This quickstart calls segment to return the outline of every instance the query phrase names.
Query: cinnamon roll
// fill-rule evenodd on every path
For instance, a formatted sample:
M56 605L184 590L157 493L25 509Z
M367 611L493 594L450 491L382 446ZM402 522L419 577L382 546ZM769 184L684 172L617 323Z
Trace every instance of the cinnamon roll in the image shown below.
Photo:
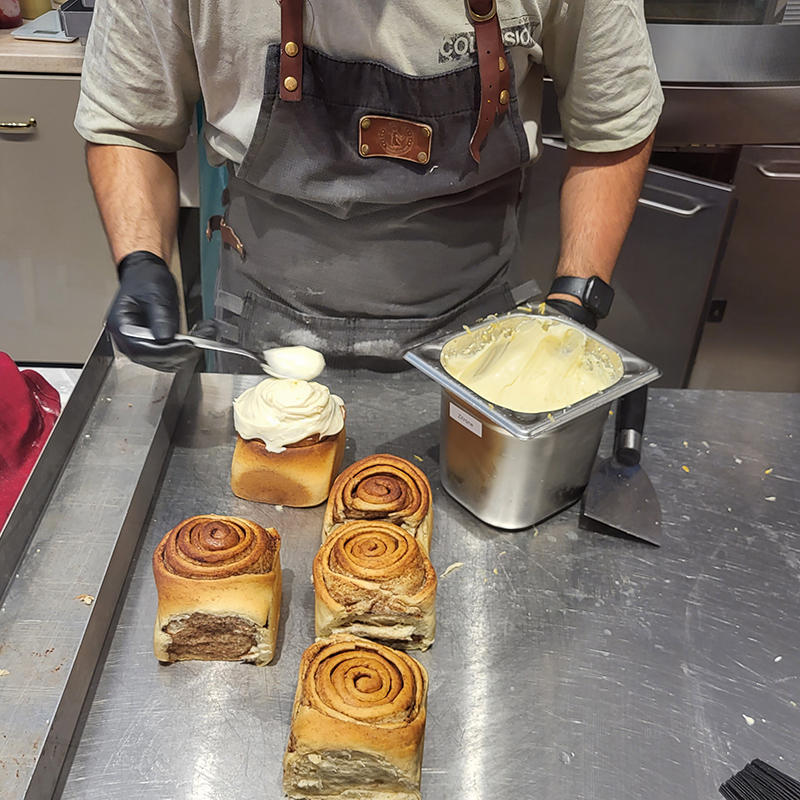
M158 606L154 637L155 656L162 662L193 660L245 661L263 666L270 662L274 655L281 601L280 535L272 528L266 529L246 519L213 515L202 515L187 519L167 533L156 549L153 558L153 567L158 596Z
M301 659L298 685L293 708L290 738L284 761L283 789L292 798L328 798L376 800L420 800L419 794L426 713L427 673L419 663L404 653L364 639L342 634L320 640L307 649Z
M323 525L323 540L338 526L349 520L364 519L381 519L400 526L416 538L425 553L429 555L433 516L431 488L427 478L421 470L403 458L387 454L378 454L361 459L344 470L335 481L331 489Z
M313 565L316 635L321 638L342 632L378 640L396 647L427 650L433 642L435 630L435 602L437 579L433 566L413 536L397 525L377 520L358 520L344 523L327 538L316 555Z
M345 447L344 409L342 400L319 383L298 380L267 379L247 390L234 401L234 423L237 435L231 470L231 488L236 496L252 501L298 507L317 506L327 498L334 478L341 466Z

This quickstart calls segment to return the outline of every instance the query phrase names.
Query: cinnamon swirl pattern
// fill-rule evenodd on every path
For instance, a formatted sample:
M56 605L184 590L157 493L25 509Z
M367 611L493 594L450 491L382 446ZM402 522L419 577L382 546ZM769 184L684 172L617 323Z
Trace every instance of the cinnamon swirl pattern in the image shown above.
M154 636L155 655L162 662L172 662L182 660L219 660L244 661L264 665L270 662L274 654L281 600L280 535L274 530L241 518L202 514L188 519L174 528L161 540L153 555L153 567L159 601Z
M314 560L315 612L316 636L323 637L339 633L347 633L381 641L405 649L428 649L434 640L435 628L435 603L437 580L435 570L415 538L402 528L385 521L359 520L347 522L335 529L322 545Z
M291 797L401 798L418 800L426 714L427 674L420 664L404 653L357 637L342 634L320 640L306 650L301 659L299 679L293 708L290 740L284 760L284 791Z
M379 454L364 458L344 470L333 484L328 501L323 526L323 540L338 526L349 520L364 519L381 519L400 526L416 538L426 554L430 552L430 540L433 518L431 487L424 473L418 468L404 459L388 454Z

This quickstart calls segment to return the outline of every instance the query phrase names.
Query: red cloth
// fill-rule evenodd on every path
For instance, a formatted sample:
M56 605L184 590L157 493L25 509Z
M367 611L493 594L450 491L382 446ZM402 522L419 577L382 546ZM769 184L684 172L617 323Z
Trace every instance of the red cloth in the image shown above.
M42 376L31 370L20 371L8 355L0 351L0 530L7 519L55 423L61 408L59 394Z

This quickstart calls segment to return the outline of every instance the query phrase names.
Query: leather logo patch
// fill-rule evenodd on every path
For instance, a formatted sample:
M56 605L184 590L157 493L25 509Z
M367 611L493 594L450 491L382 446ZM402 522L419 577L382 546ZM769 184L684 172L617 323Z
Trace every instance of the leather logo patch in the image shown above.
M419 164L427 164L430 159L432 136L432 128L427 125L397 118L372 115L366 115L359 120L359 139L358 152L363 157L379 156L410 161Z
M413 132L411 128L408 124L401 121L393 121L380 129L379 135L380 141L386 154L394 156L398 158L404 156L411 150L413 143Z

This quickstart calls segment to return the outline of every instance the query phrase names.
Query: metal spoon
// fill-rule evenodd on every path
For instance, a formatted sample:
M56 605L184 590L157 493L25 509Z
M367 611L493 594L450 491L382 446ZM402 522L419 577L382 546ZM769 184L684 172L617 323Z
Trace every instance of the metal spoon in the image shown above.
M173 339L188 342L201 349L237 355L256 361L264 372L276 378L287 379L312 380L320 374L325 365L323 355L307 347L288 347L268 349L260 353L228 344L191 335L176 333ZM148 328L132 325L121 325L120 332L123 336L155 342L154 334Z

